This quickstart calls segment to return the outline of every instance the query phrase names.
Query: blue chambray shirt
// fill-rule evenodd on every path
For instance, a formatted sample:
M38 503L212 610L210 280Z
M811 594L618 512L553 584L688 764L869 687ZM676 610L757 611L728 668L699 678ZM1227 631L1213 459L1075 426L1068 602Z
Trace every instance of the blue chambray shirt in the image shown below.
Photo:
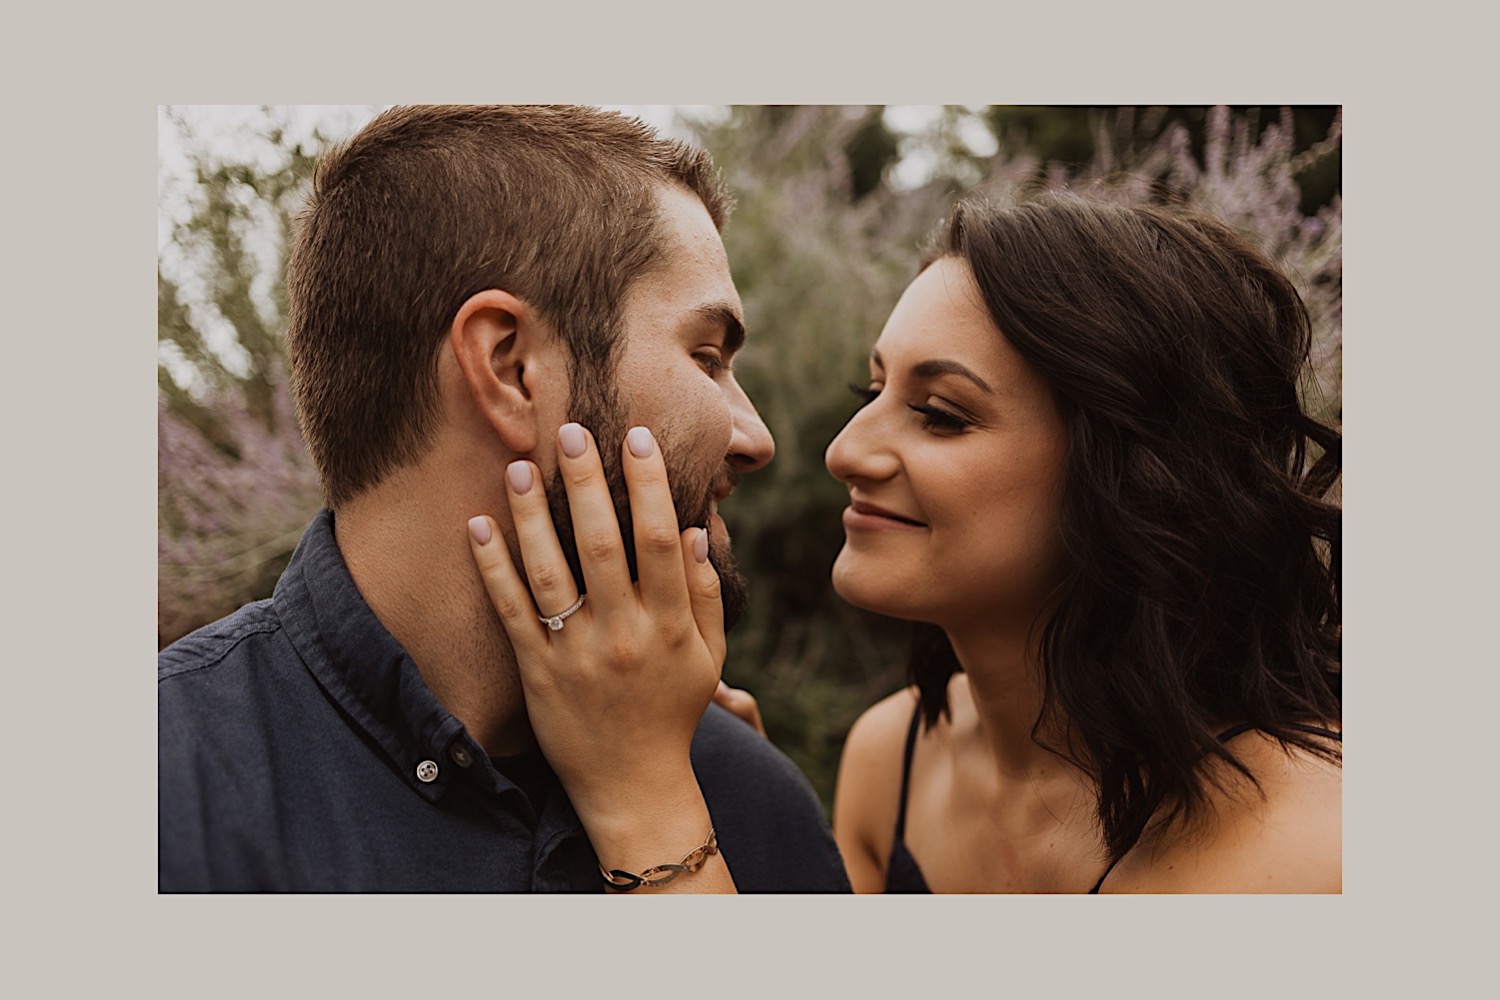
M594 854L567 798L538 754L527 785L541 806L501 771L427 687L413 661L370 611L346 568L333 534L333 514L325 509L312 521L270 599L253 603L163 649L158 658L159 891L601 892L603 887ZM819 801L804 775L775 747L726 711L711 705L695 735L691 756L723 853L741 892L849 892L849 884Z

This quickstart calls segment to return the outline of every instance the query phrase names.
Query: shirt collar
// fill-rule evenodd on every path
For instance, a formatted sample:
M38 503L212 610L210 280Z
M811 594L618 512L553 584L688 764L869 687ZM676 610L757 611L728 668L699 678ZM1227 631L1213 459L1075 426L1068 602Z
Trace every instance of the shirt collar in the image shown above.
M383 751L406 782L429 801L436 801L459 772L481 774L501 790L515 786L495 771L460 721L444 708L422 678L415 662L375 616L356 586L335 540L333 511L325 509L319 512L303 535L274 592L272 603L290 641L324 690Z

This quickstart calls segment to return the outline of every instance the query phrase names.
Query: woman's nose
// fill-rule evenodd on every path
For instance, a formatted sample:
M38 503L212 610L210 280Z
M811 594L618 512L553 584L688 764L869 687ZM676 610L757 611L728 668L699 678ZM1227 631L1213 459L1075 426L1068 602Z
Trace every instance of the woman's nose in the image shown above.
M885 445L883 436L879 432L875 402L856 412L825 450L825 464L831 474L841 482L850 483L856 480L882 480L894 474L899 464L893 452Z

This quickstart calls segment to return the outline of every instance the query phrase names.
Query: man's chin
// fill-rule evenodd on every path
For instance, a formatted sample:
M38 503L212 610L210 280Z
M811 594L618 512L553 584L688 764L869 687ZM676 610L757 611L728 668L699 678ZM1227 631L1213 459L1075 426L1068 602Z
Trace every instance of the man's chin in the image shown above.
M723 521L716 514L712 516L712 522L718 522L716 526L711 524L709 560L719 576L724 625L726 633L742 620L748 605L748 582L737 566L728 543L727 533L723 532ZM723 541L715 539L714 526L718 529Z

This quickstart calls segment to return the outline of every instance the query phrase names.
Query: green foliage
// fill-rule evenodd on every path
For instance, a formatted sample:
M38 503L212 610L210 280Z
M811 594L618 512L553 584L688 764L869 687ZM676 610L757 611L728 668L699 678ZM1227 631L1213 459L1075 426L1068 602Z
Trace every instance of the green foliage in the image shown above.
M1045 162L1065 164L1082 171L1104 156L1131 158L1140 156L1159 143L1166 133L1180 129L1186 134L1188 150L1200 160L1204 157L1214 109L1206 106L1153 107L1107 106L993 106L982 116L1004 147L1028 149ZM1228 106L1225 110L1247 123L1260 136L1268 128L1280 124L1284 110L1292 117L1291 143L1296 153L1306 152L1324 142L1341 113L1336 106L1301 106L1287 109L1258 106ZM1325 156L1315 157L1300 165L1295 173L1300 192L1299 207L1304 215L1313 215L1341 190L1340 151L1336 146Z

